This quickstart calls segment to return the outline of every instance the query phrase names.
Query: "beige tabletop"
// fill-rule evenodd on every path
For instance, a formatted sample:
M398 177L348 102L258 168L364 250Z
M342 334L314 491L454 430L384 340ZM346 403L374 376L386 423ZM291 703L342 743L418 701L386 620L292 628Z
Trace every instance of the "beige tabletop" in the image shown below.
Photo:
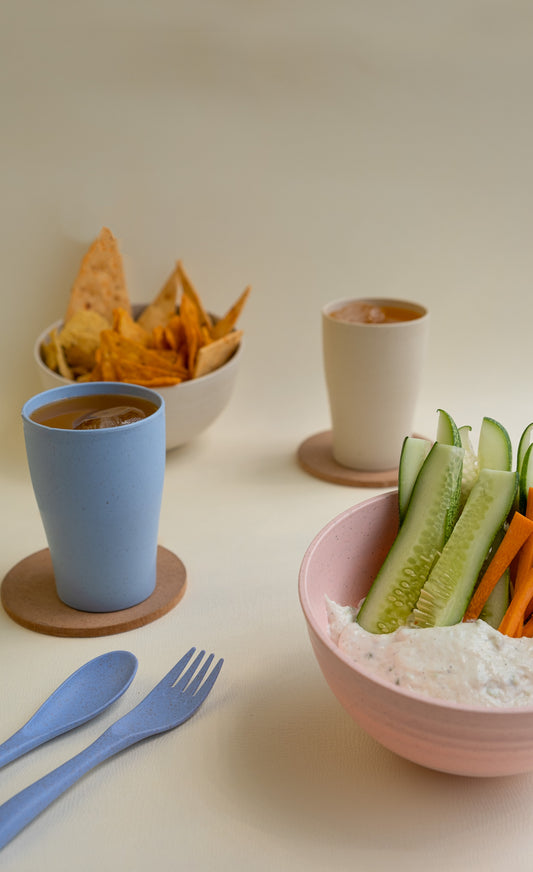
M57 638L24 629L0 611L0 740L13 732L69 673L93 656L122 647L138 656L139 672L127 693L98 719L5 767L0 777L0 802L84 747L147 692L190 645L205 647L226 658L221 678L199 714L172 733L146 741L89 773L2 851L2 872L226 870L343 870L416 872L531 871L532 775L489 780L462 779L422 769L381 748L350 719L327 688L312 654L297 596L298 567L309 541L331 517L378 491L325 482L302 471L295 457L300 442L330 426L320 350L320 308L331 299L359 294L413 298L429 307L433 322L415 430L433 436L438 407L477 429L484 414L504 422L514 441L533 417L533 378L531 365L533 124L531 112L533 9L519 0L407 2L209 2L101 0L87 3L23 1L4 4L0 31L2 108L0 237L2 401L0 405L1 578L22 558L46 546L27 471L20 421L20 405L40 388L30 358L35 335L61 315L82 254L104 224L119 238L133 302L153 297L180 257L212 311L224 310L249 283L254 288L241 322L247 343L237 386L224 415L197 441L168 454L159 542L182 559L189 575L186 595L173 611L146 627L102 638Z

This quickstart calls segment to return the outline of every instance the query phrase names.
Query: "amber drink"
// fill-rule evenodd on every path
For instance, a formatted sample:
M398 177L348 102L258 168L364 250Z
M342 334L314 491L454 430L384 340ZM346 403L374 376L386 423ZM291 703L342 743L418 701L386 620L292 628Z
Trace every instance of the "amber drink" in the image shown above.
M337 299L322 309L323 359L332 425L333 459L343 467L368 472L392 471L397 467L404 437L412 432L413 420L422 379L428 334L429 316L426 308L418 303L390 298Z

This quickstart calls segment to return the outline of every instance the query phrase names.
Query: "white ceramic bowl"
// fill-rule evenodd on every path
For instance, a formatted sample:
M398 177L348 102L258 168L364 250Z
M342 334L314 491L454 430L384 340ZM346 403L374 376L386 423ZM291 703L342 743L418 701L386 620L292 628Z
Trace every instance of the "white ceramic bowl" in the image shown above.
M299 572L299 595L313 650L326 681L340 702L358 724L385 747L405 758L432 769L466 776L491 776L516 774L533 770L533 706L514 708L469 707L432 699L386 683L372 676L342 653L329 637L325 603L325 596L341 604L355 604L365 595L394 538L398 525L397 492L393 491L367 500L347 510L332 520L313 540L306 552Z
M154 388L165 399L166 433L166 445L168 450L181 446L197 437L217 419L228 403L233 391L242 355L242 342L228 362L214 371L199 378L168 387ZM46 366L42 359L40 349L52 329L61 327L63 321L59 320L46 328L37 338L34 345L33 354L38 374L43 390L71 383L69 379L64 378ZM133 306L134 314L138 314L145 306Z

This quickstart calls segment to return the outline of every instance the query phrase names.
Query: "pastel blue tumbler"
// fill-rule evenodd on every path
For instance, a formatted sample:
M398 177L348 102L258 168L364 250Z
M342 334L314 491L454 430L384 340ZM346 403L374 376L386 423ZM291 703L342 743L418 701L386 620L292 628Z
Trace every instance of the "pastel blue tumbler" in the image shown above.
M90 612L110 612L129 608L147 599L155 589L159 521L165 468L165 418L164 401L158 393L143 387L129 384L96 382L69 385L48 390L29 399L23 406L22 415L27 457L33 487L50 551L58 597L67 605L78 610ZM155 405L157 411L140 420L120 426L83 430L61 429L34 422L30 417L43 405L68 398L93 394L103 394L146 399Z

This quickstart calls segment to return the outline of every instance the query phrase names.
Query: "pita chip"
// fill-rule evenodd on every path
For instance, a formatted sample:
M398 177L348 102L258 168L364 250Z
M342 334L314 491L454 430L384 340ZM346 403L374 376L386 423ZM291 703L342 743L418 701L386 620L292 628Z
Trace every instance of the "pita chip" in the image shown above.
M146 308L138 318L137 323L147 331L150 332L155 328L160 326L164 327L175 313L179 280L177 266L161 290L152 302Z
M230 333L211 343L200 347L197 352L194 370L192 378L198 378L207 374L219 368L230 359L241 342L243 330L235 330Z
M131 306L126 285L122 259L116 239L108 228L104 227L89 248L82 261L80 269L72 288L65 316L66 324L76 311L89 310L99 312L111 325L113 309L122 308L131 313Z
M181 261L177 262L177 270L184 294L189 298L194 305L198 313L200 324L206 326L211 333L212 320L209 314L204 308L200 297L185 270Z
M213 339L218 339L230 333L237 321L247 300L251 290L251 286L247 286L238 299L231 307L228 311L214 326L211 332Z

